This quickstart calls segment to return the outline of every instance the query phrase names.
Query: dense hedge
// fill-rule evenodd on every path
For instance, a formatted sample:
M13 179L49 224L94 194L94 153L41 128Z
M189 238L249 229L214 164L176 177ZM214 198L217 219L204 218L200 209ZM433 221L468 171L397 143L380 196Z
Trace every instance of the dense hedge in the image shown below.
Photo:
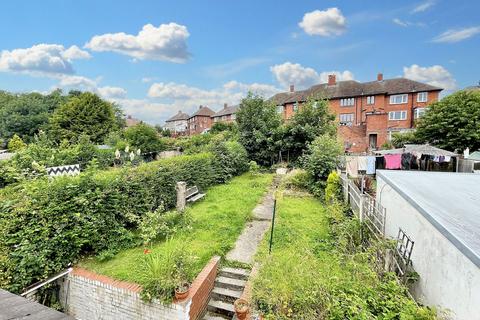
M17 293L34 282L43 279L64 268L71 262L75 262L82 254L114 250L131 245L134 238L133 233L142 215L157 208L162 203L167 208L174 207L176 196L175 185L177 181L186 181L188 185L196 185L201 189L222 181L221 177L228 163L238 166L229 172L237 174L246 169L246 157L243 165L235 161L229 161L243 156L243 151L227 147L225 159L220 159L219 154L207 153L179 157L152 162L135 167L95 172L88 172L76 177L60 177L53 180L40 179L1 190L0 197L0 286Z

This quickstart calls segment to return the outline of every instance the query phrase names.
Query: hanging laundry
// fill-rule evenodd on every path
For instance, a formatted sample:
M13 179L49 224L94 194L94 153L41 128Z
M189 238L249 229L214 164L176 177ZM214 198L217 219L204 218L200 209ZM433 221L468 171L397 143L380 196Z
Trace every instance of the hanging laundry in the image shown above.
M412 153L403 153L401 156L401 169L404 170L410 170L411 166Z
M419 169L419 165L418 161L417 156L416 156L412 154L412 157L410 163L410 169L413 170L417 170Z
M376 157L374 156L368 156L367 159L367 165L366 174L375 174L376 162Z
M448 156L448 155L444 157L444 162L450 162L451 160L451 156Z
M440 162L440 156L434 156L433 161L436 162Z
M376 170L383 169L385 169L385 160L384 156L376 156L375 167Z
M358 156L358 170L361 171L366 171L367 169L367 157L365 156Z
M346 170L347 174L354 178L358 177L358 157L356 156L346 156Z
M389 155L385 155L386 169L401 169L401 154L387 154Z

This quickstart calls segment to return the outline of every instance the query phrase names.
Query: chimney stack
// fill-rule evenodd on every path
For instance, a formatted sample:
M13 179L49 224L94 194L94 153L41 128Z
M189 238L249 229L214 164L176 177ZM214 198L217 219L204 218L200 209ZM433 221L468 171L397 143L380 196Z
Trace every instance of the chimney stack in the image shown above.
M295 91L294 88L294 84L291 84L289 89L290 93L293 93Z
M127 119L131 119L132 117L133 116L129 115L128 114Z
M199 111L202 107L202 106L201 104L199 107Z
M377 81L383 81L383 73L378 73L377 76Z
M224 103L224 108L225 110L228 106L228 104L226 103Z
M331 86L336 84L336 75L332 74L333 75L329 75L328 78L328 85Z

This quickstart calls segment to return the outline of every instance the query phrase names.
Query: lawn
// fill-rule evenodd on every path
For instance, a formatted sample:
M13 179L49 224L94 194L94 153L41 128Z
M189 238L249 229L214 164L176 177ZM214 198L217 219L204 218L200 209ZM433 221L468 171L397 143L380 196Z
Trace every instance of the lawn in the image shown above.
M364 252L349 254L339 249L340 240L332 234L326 207L313 197L280 196L278 200L272 254L267 253L269 236L265 238L256 257L256 261L261 265L253 286L253 305L268 319L433 319L432 311L417 306L405 293L405 288L399 285L391 275L381 279L377 276Z
M212 256L217 255L223 256L232 248L237 238L243 229L245 223L251 216L251 212L265 193L272 180L272 174L262 174L254 175L247 173L233 179L227 183L209 188L204 199L188 207L185 214L191 219L189 227L182 229L167 241L160 241L149 246L150 255L161 254L166 251L170 251L176 248L186 248L196 256L192 270L194 274L199 273ZM149 280L144 267L145 259L144 246L125 250L117 254L110 260L102 261L94 257L83 260L80 266L104 275L123 280L144 284Z

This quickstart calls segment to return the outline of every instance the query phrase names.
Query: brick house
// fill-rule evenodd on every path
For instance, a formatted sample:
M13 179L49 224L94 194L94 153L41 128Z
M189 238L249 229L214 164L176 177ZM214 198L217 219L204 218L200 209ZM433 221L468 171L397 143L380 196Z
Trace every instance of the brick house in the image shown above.
M429 104L438 100L439 93L444 89L404 78L384 79L382 74L378 74L376 81L361 83L353 80L337 81L335 75L329 75L328 83L315 85L305 90L295 91L292 84L289 92L280 93L273 96L270 100L276 103L278 112L282 113L282 117L287 121L294 114L309 97L322 97L327 99L331 110L335 114L340 125L339 133L344 141L346 152L365 152L376 149L389 140L393 132L402 132L414 130L415 124L415 119L421 117Z
M169 119L165 121L165 129L168 129L175 136L188 134L188 119L191 117L187 114L182 112L183 111L178 111L178 113Z
M223 122L230 123L235 121L236 119L236 113L238 110L239 106L229 106L225 103L223 108L212 116L213 123L219 122Z
M188 131L189 135L198 134L208 131L212 125L212 116L216 113L206 106L199 106L199 109L193 115L188 118Z
M142 123L144 122L142 121L132 117L131 115L127 115L126 119L125 117L125 122L126 128L132 127Z

